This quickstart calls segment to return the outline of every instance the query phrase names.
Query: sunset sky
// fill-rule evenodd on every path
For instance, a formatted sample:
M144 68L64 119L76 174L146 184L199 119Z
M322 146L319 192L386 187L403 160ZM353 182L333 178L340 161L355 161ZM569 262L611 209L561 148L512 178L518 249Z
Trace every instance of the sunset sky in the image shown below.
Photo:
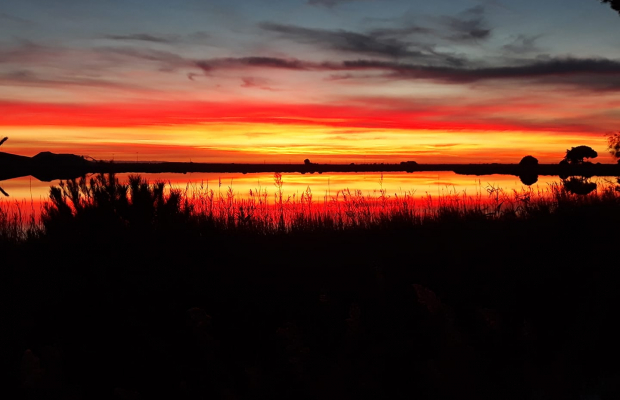
M0 150L30 156L45 150L91 156L97 159L221 162L302 162L306 157L316 162L398 162L410 159L425 163L516 162L529 153L543 162L558 162L570 146L589 145L599 152L598 162L615 162L606 151L606 135L620 130L620 15L596 0L433 0L225 0L5 0L0 3L0 137L10 137Z

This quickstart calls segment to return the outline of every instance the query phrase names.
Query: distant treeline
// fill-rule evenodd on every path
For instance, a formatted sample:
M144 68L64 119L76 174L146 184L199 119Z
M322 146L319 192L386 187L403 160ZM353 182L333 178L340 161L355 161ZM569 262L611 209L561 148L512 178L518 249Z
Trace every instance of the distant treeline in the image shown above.
M592 176L620 176L620 164L539 164L532 165L510 164L420 164L410 161L393 164L382 163L366 164L319 164L308 162L301 164L267 164L167 162L137 163L95 161L87 160L82 157L70 154L56 154L44 152L31 158L4 153L0 153L0 180L30 175L42 181L50 181L58 179L70 179L93 173L182 173L200 172L205 173L259 173L270 172L310 174L317 173L350 172L409 172L452 171L458 174L479 175L504 174L518 176L525 174L557 176L569 175Z

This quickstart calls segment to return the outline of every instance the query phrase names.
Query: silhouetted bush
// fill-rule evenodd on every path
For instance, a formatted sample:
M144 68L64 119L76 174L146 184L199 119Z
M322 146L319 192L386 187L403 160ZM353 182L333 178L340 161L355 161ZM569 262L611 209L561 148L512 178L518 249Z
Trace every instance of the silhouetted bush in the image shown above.
M148 230L163 231L188 222L192 207L187 201L183 201L180 191L172 188L166 194L164 182L156 182L151 184L139 176L130 176L128 184L120 184L114 174L99 174L88 181L84 178L61 181L59 186L50 188L50 202L45 204L41 218L44 228L49 234L56 235L61 233L78 235L88 233L96 233L100 235L108 235L112 232L121 232L129 230Z
M525 167L534 167L538 165L538 160L534 157L530 155L526 155L528 156L523 157L519 163L520 166Z

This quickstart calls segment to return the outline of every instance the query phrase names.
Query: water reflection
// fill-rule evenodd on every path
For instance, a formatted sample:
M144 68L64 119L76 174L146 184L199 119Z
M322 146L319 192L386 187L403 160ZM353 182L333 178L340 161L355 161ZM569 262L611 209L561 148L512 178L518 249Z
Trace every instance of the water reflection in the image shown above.
M530 186L538 182L539 175L535 174L522 174L518 176L520 180L524 185Z
M597 183L591 181L589 177L579 176L572 176L561 181L565 189L570 193L581 195L586 195L594 191L597 187Z
M481 176L461 175L446 171L436 172L348 173L312 174L282 174L282 196L298 196L309 188L316 197L333 197L345 189L361 191L365 195L378 195L382 192L390 196L407 194L417 196L463 193L474 195L478 193L486 193L486 188L490 186L508 191L521 190L524 185L537 185L543 188L549 184L558 182L557 177L548 176L536 177L525 176L519 177L508 175L491 175ZM164 173L160 174L140 174L151 182L163 181L175 188L190 192L211 190L224 193L231 188L236 196L249 196L250 191L261 193L266 192L272 197L276 190L273 173L241 174L191 173L185 174ZM57 185L61 181L43 182L31 177L22 177L1 182L4 190L12 201L25 201L38 203L47 200L50 186ZM130 174L117 174L118 181L126 182Z
M185 174L141 174L142 178L152 183L165 182L167 190L174 189L200 212L237 223L256 212L266 226L273 223L277 217L290 224L301 218L314 218L318 212L337 216L354 224L359 222L351 218L362 215L374 216L407 214L416 218L422 215L437 215L437 210L452 210L457 212L476 211L492 217L499 215L506 210L517 214L534 199L555 196L562 190L577 194L589 194L597 188L597 183L585 177L571 177L561 180L553 176L530 176L492 175L484 176L458 175L452 172L418 172L414 173L397 172L393 173L339 173L306 175L295 173L277 175L272 173L252 174L225 174L207 173ZM0 212L10 211L17 215L38 220L43 204L47 202L51 185L59 185L61 181L41 182L33 178L26 177L1 182L10 198L0 198ZM127 184L130 174L119 174L117 178L120 184Z

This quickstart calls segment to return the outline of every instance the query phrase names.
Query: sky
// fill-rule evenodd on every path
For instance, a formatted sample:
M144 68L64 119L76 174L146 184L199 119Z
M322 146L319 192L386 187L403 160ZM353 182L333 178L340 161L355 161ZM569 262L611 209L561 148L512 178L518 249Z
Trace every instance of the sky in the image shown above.
M225 0L5 0L0 3L0 136L10 137L1 150L30 157L40 151L80 154L102 160L301 163L307 158L314 162L348 163L417 161L423 163L516 163L527 154L545 163L557 163L571 146L588 145L598 151L600 163L615 162L606 150L606 136L620 129L620 14L596 0L433 0Z

